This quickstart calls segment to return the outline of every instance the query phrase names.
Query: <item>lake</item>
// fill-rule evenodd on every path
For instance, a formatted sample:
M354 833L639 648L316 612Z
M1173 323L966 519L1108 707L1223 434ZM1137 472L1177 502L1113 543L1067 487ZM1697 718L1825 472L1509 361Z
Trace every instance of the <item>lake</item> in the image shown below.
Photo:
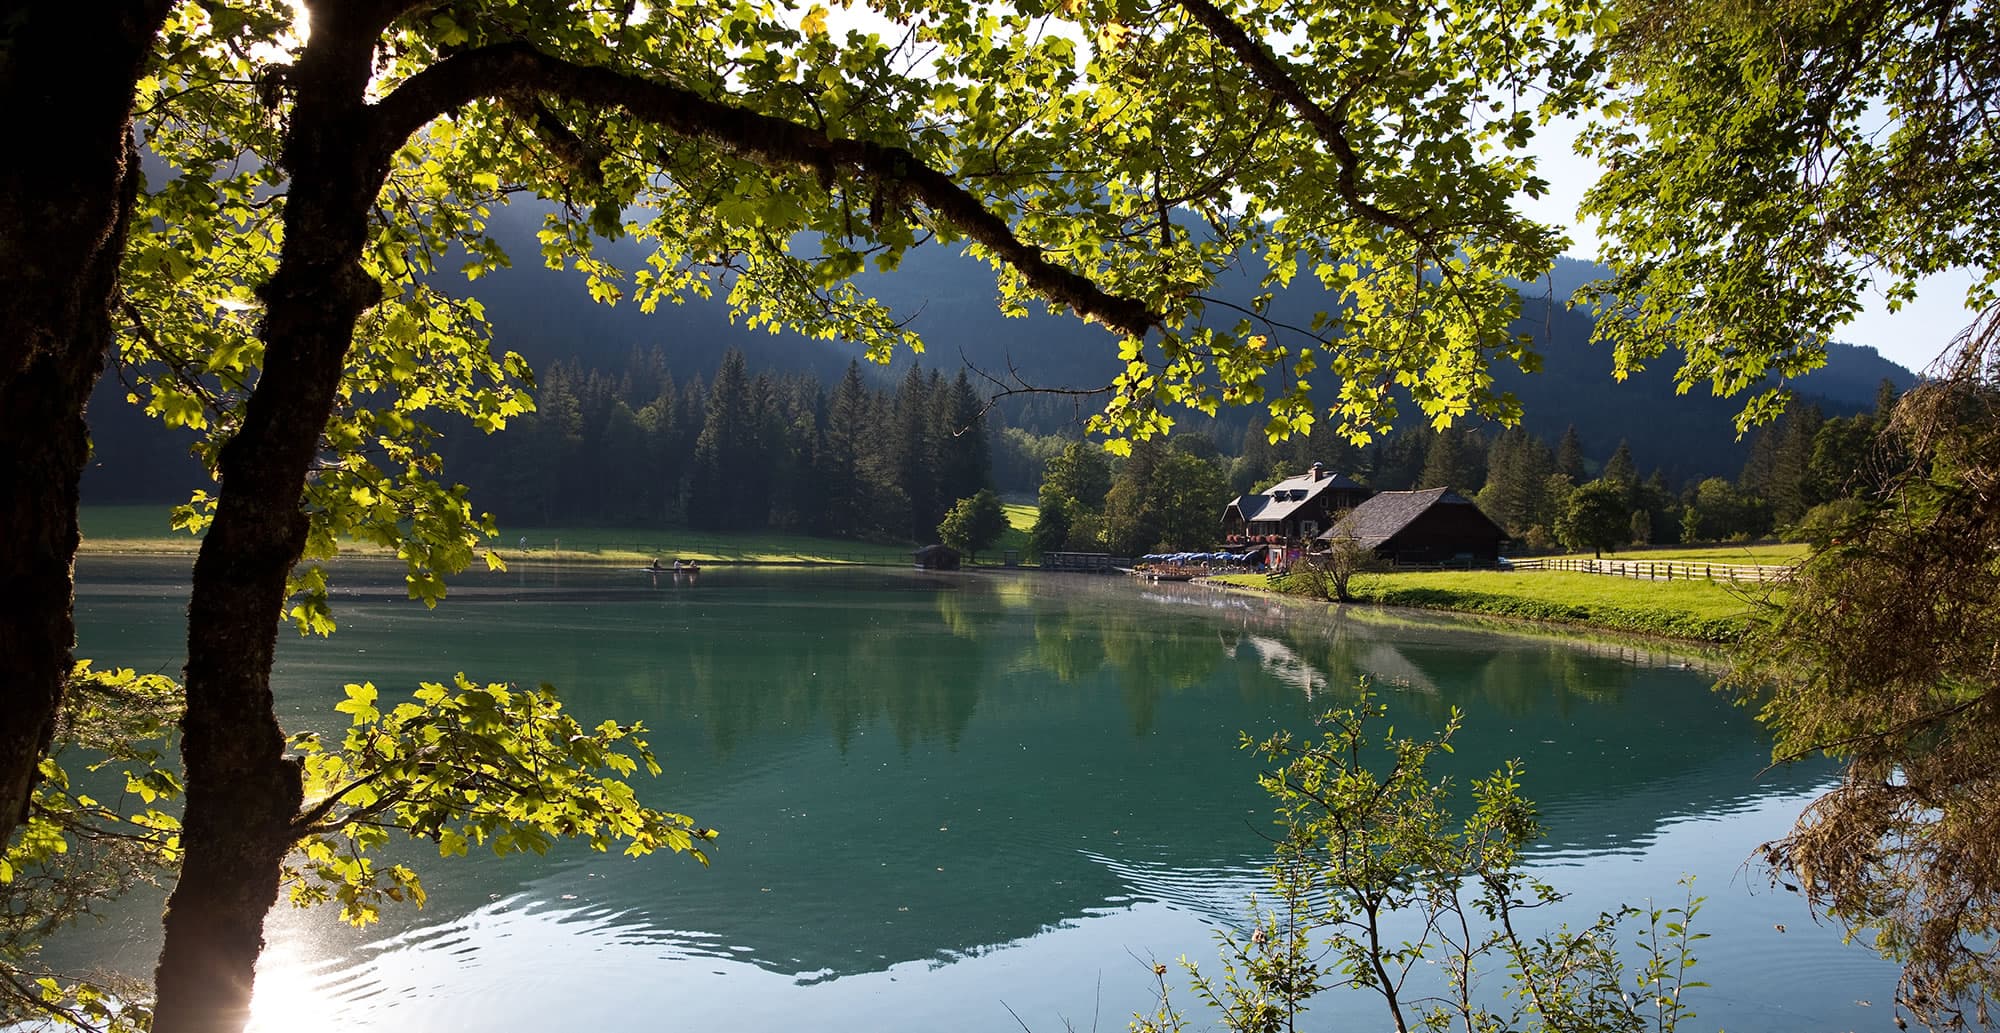
M1886 1026L1896 972L1865 949L1846 945L1749 861L1757 844L1780 833L1832 773L1822 765L1768 771L1758 727L1673 646L1623 647L1382 612L1338 613L1236 594L1083 575L708 568L695 584L636 571L530 565L460 580L435 612L404 599L395 569L352 562L339 569L331 640L282 633L275 687L289 729L336 728L343 683L373 680L386 701L461 670L482 681L552 682L581 720L643 720L666 773L637 783L645 799L720 829L708 869L682 857L627 858L562 847L548 856L423 861L429 904L355 931L327 912L274 911L256 997L262 1030L535 1030L689 1023L703 1029L1006 1030L1121 1029L1153 1000L1151 965L1185 956L1217 971L1214 932L1240 923L1267 859L1270 809L1237 734L1308 729L1313 715L1351 699L1357 677L1374 678L1400 732L1433 727L1458 706L1467 724L1445 770L1467 780L1518 756L1550 834L1531 854L1537 874L1573 895L1557 913L1532 912L1529 922L1578 921L1621 902L1679 904L1683 874L1705 895L1693 1029L1815 1031ZM79 654L127 667L179 670L188 561L86 557L78 565ZM145 899L62 945L63 956L145 972L157 943L157 902ZM1313 1028L1387 1028L1378 1002L1337 990L1313 1006Z

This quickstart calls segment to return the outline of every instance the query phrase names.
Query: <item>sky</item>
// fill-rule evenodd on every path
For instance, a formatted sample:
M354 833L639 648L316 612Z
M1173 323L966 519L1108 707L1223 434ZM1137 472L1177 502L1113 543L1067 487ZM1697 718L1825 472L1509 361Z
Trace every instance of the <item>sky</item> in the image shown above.
M1837 340L1873 347L1887 358L1915 372L1922 372L1947 350L1953 338L1973 320L1975 313L1964 306L1965 295L1977 277L1971 270L1959 269L1919 281L1917 300L1892 314L1879 288L1863 299L1864 311L1834 335ZM1572 257L1596 261L1599 241L1593 225L1580 222L1574 215L1584 193L1600 173L1595 162L1574 153L1573 144L1578 126L1573 121L1546 127L1538 137L1540 172L1551 184L1550 192L1541 199L1522 199L1522 210L1533 218L1568 228L1572 243L1568 253Z

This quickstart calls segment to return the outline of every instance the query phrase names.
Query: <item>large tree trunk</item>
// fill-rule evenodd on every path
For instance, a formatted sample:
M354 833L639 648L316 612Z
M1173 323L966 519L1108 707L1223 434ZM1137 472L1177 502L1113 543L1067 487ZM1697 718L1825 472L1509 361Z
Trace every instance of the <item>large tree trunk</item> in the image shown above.
M8 111L10 139L52 149L22 151L0 164L0 531L7 538L0 549L0 848L25 816L39 761L49 745L74 647L71 570L78 541L78 483L89 451L83 411L111 343L110 305L139 173L130 120L136 80L169 5L163 0L102 4L59 0L29 4L0 19L0 110Z
M265 915L277 900L281 863L295 840L291 827L302 801L299 771L284 754L284 737L272 705L270 673L288 574L302 552L308 526L299 505L359 315L379 298L380 288L359 266L370 204L380 188L383 161L372 158L364 99L381 18L368 3L314 3L311 41L290 78L297 92L283 163L289 175L285 239L279 270L264 288L266 364L247 403L242 428L221 452L221 500L195 566L188 622L187 706L181 745L187 781L183 868L165 918L165 940L156 976L155 1033L235 1033L246 1019Z

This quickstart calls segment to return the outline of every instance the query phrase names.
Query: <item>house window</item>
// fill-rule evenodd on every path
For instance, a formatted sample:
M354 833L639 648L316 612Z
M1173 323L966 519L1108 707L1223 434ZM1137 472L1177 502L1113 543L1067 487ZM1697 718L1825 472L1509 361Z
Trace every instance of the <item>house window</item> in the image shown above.
M1301 537L1309 539L1316 538L1320 530L1316 521L1310 520L1303 520L1300 525L1301 529Z

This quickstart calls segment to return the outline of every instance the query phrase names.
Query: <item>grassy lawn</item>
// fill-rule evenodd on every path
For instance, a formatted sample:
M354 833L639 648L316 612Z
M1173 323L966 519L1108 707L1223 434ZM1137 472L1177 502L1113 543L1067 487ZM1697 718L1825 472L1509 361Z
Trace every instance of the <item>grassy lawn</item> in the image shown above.
M529 559L554 556L558 539L561 557L645 563L655 558L751 562L910 564L913 549L909 546L771 533L727 535L674 528L503 528L494 548L507 560L523 557L519 542L525 536ZM86 506L81 513L85 552L193 553L200 539L169 528L169 506ZM354 547L361 553L385 551L372 546Z
M1740 636L1755 605L1753 585L1736 589L1707 582L1660 582L1563 572L1448 571L1358 575L1350 588L1358 600L1377 604L1484 614L1581 625L1612 630L1715 642L1728 642ZM1254 588L1266 587L1262 574L1228 575L1218 580Z
M1027 556L1030 532L1039 512L1035 505L1016 503L1006 503L1004 507L1009 525L999 541L991 550L990 562L1000 561L1004 550L1013 549L1023 558ZM990 561L988 556L982 552L982 562Z
M192 554L199 548L200 539L185 532L175 531L170 527L171 507L158 505L119 505L115 506L83 506L78 514L84 542L81 549L87 552L128 552Z
M503 526L497 546L502 556L510 559L523 554L519 542L525 537L528 557L545 557L556 551L560 542L560 556L648 562L656 557L668 562L676 558L702 561L850 563L910 565L914 548L907 546L767 532L732 534L697 531L680 528L515 528Z

